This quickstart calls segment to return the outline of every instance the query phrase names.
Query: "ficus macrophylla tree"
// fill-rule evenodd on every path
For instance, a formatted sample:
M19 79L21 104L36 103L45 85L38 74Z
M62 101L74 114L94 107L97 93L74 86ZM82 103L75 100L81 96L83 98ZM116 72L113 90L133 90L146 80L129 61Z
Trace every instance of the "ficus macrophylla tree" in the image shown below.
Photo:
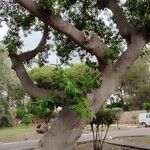
M97 112L115 89L125 74L141 53L144 46L150 42L150 4L149 0L128 0L123 2L118 0L65 0L6 0L8 1L2 0L0 3L0 20L5 22L9 28L8 32L3 42L6 46L12 63L12 67L15 71L23 86L26 91L34 100L47 97L51 93L53 94L50 96L59 98L59 102L63 109L49 131L40 140L37 147L38 150L72 150L82 133L84 128L89 121L90 120L76 112L81 112L79 108L87 105L88 99L91 103L90 110L92 112ZM36 57L41 67L44 64L49 54L48 51L55 51L59 57L61 62L64 63L70 62L72 55L78 54L82 60L90 66L91 70L99 71L100 77L101 83L97 87L98 84L90 86L86 89L86 86L82 85L79 91L79 82L81 81L74 82L72 78L67 76L61 69L58 71L57 78L61 74L67 77L69 83L57 86L54 88L50 86L38 86L29 76L24 66L27 63L32 63ZM43 36L35 49L20 52L24 41L20 41L20 32L23 32L25 36L29 34L33 31L43 31ZM68 84L69 90L63 86ZM76 88L76 94L71 90ZM72 102L77 104L70 106L71 101ZM77 97L77 102L75 102L75 94ZM95 60L90 58L95 55ZM90 77L88 81L92 80ZM46 41L52 41L49 43ZM70 94L74 93L73 96ZM81 101L78 99L82 98Z

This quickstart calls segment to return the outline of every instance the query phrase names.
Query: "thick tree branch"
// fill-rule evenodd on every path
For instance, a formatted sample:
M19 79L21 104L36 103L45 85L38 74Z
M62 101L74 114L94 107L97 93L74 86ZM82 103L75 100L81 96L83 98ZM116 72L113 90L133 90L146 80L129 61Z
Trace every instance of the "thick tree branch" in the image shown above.
M46 97L48 93L48 91L44 89L39 88L38 86L33 83L33 82L29 77L24 66L21 61L20 61L18 56L15 54L9 54L9 56L11 59L12 65L12 69L14 69L15 70L20 81L26 92L34 98L37 98Z
M38 44L36 48L30 51L25 52L20 54L19 57L20 61L23 62L31 59L35 57L39 52L43 51L43 49L42 49L46 42L46 41L48 34L48 25L46 24L45 23L43 35L41 40L39 44Z
M103 71L102 72L102 81L103 79L101 86L98 88L94 90L93 91L91 95L91 99L93 100L93 111L95 112L99 111L100 107L104 106L103 105L109 98L115 89L118 83L118 78L115 73L114 70L113 64L112 64L110 60L109 62L108 60L107 65Z
M62 100L62 105L67 102L67 98L65 94L63 93L65 92L54 90L48 89L44 89L39 87L35 84L33 82L28 75L26 70L23 64L20 60L19 56L15 54L9 54L9 56L11 59L12 65L12 69L14 69L15 70L18 77L22 85L26 92L34 98L37 99L35 98L40 98L47 97L50 92L51 92L56 96L60 97Z
M131 37L131 43L128 47L126 51L123 53L115 64L114 67L115 71L119 78L123 78L122 77L127 71L135 61L141 53L141 49L145 46L146 42L146 41L143 35L135 35Z
M105 7L109 8L112 12L114 16L117 26L119 30L120 35L125 39L126 39L126 40L129 44L130 42L131 35L133 31L134 30L132 25L127 21L127 19L124 14L122 8L118 5L116 0L98 0L97 2L99 10L100 9L104 9Z
M141 52L141 49L145 46L146 42L145 37L142 35L144 34L136 34L131 36L131 43L128 47L126 51L123 53L115 64L111 64L111 62L108 62L106 67L105 68L102 72L102 77L103 81L100 88L97 89L93 91L92 96L93 96L92 98L94 101L93 109L94 111L98 111L99 109L105 102L116 88L117 86L120 82L125 74L135 61L137 59Z
M52 13L47 13L40 7L39 6L35 1L31 0L16 0L16 2L26 9L33 15L36 17L37 17L45 23L49 25L61 33L62 33L71 38L74 42L80 46L88 52L94 55L99 59L103 58L105 49L106 49L106 45L102 42L98 36L99 35L93 34L89 41L85 36L84 31L81 31L79 30L71 24L70 23L63 20L62 19L60 16L55 15L51 12Z

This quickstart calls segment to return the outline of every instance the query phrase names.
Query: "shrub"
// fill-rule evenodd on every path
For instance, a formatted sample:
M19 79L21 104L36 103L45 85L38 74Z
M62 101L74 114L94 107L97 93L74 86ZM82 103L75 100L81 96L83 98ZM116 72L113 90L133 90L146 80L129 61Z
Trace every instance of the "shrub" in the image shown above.
M150 110L150 103L146 102L148 103L144 103L143 106L143 107L148 113Z
M32 115L28 114L27 114L22 118L21 123L26 125L28 127L29 124L32 123L33 119Z
M0 127L11 127L12 125L11 118L8 116L5 115L1 117L0 120Z
M103 108L98 112L96 113L96 117L92 120L91 125L91 129L93 133L93 146L94 150L101 150L103 149L103 145L107 135L110 125L114 123L118 120L118 112L122 109L117 109ZM106 132L104 132L104 127L106 127ZM94 124L96 127L96 129L94 129Z

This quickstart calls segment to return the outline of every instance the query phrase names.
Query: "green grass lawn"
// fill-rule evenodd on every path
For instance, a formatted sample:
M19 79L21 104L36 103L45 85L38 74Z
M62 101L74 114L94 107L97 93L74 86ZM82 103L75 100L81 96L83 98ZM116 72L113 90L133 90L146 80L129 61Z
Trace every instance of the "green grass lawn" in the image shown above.
M126 130L128 129L128 126L126 125L124 126L120 125L119 127L121 129L118 129L118 128L116 125L112 125L111 127L110 125L109 132L113 131ZM86 127L84 132L87 133L91 133L91 128L89 124L87 127ZM106 127L102 128L105 130L103 131L106 131ZM94 128L95 130L95 125Z
M2 141L6 142L19 141L27 139L37 139L41 136L42 136L41 134L37 134L35 130L35 125L32 125L27 128L26 126L21 126L6 128L0 128L0 142ZM118 128L115 126L111 126L109 130L109 132L114 131L118 131ZM85 129L84 133L91 133L90 125L89 127L88 125ZM120 130L124 130L129 129L125 126L120 126Z
M35 127L33 126L28 127L28 128L25 126L17 126L19 127L14 127L4 128L0 128L0 139L5 139L14 137L13 138L20 136L27 135L35 133Z

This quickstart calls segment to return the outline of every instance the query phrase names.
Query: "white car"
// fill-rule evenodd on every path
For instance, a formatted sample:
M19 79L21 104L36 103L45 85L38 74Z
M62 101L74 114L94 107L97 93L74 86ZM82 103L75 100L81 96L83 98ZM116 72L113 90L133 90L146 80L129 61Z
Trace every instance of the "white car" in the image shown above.
M140 124L143 124L141 125L145 127L150 126L150 113L143 113L139 114L139 115L138 119Z

